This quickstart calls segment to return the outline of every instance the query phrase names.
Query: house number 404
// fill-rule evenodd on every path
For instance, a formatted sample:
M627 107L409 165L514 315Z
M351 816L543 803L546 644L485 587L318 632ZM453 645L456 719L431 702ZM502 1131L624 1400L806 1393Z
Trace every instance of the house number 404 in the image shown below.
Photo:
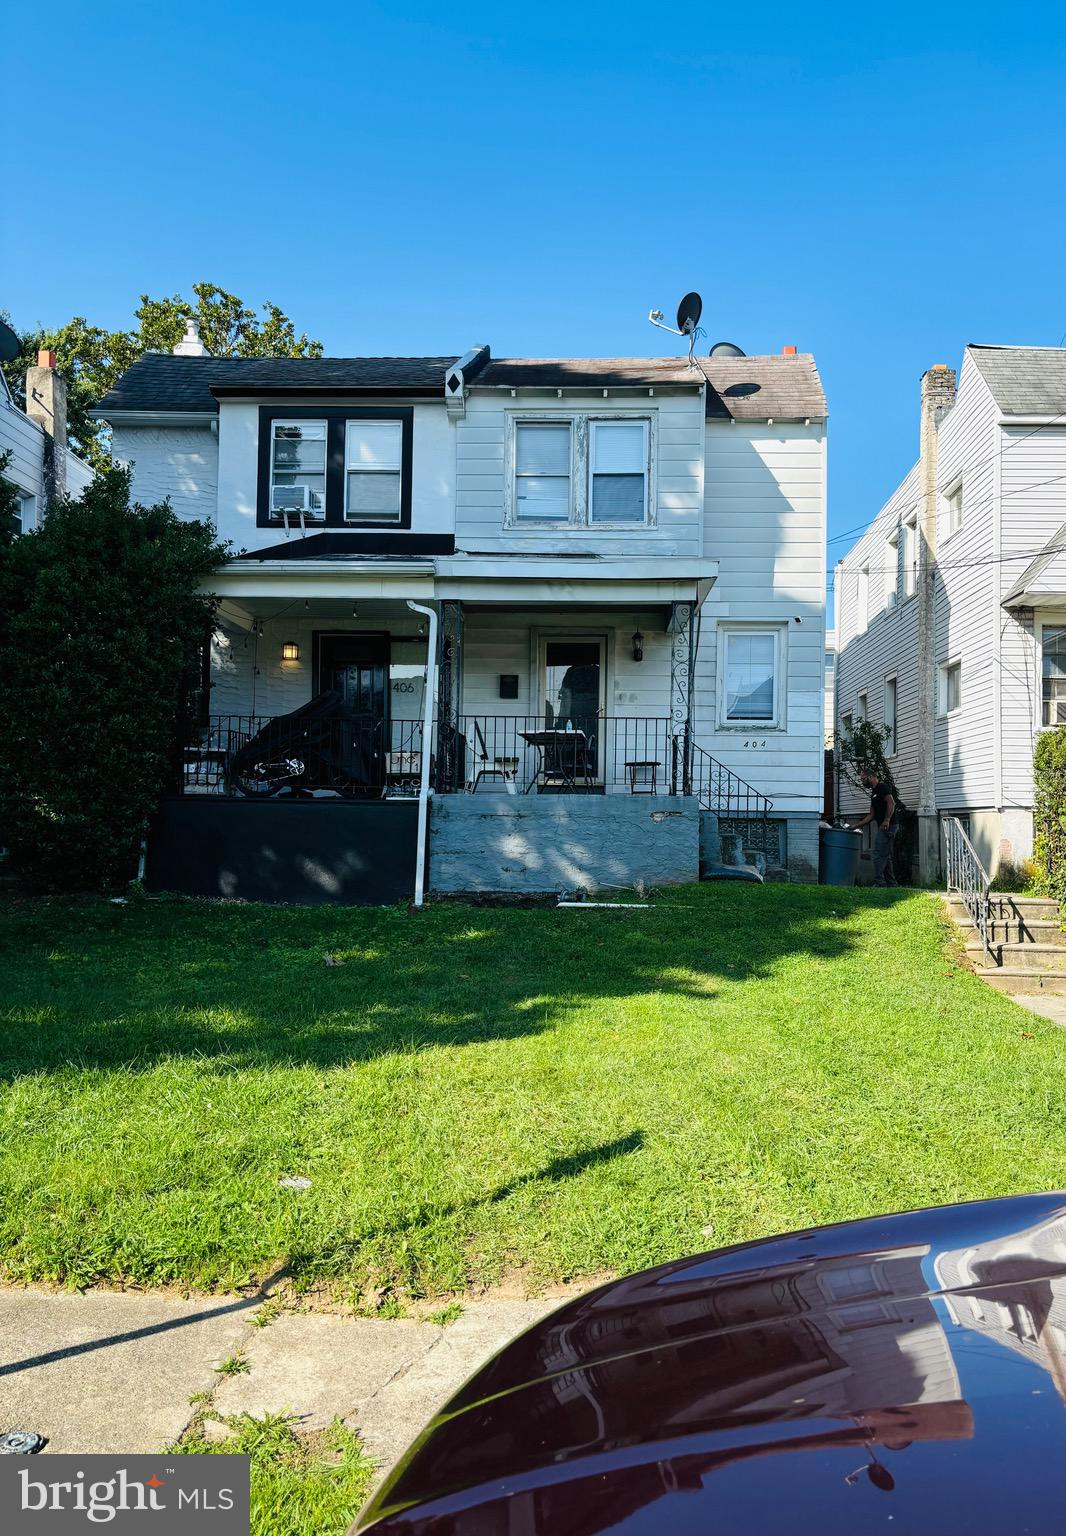
M743 742L744 748L759 749L764 749L766 746L766 738L761 739L748 739Z

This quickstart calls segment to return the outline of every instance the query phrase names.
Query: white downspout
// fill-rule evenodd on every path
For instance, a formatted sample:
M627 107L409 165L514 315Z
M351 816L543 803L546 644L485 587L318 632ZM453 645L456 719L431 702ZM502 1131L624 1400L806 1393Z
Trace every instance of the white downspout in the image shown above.
M417 834L414 906L418 910L424 905L425 856L427 839L430 766L433 718L437 687L437 641L438 617L435 609L407 599L407 607L428 618L427 657Z

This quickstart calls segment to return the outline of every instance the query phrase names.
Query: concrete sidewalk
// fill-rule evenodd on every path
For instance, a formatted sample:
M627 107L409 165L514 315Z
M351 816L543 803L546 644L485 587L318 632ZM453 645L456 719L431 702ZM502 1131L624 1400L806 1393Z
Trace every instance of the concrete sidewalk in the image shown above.
M319 1429L338 1417L358 1430L382 1477L443 1402L508 1340L560 1305L560 1300L484 1300L469 1302L459 1318L445 1326L414 1320L383 1321L313 1313L284 1312L260 1328L252 1320L264 1298L182 1300L159 1296L96 1291L83 1295L26 1290L0 1291L0 1431L25 1428L47 1436L47 1452L154 1452L180 1436L196 1410L189 1400L199 1394L212 1394L210 1412L219 1415L282 1413L295 1415L298 1428ZM239 1374L218 1375L217 1367L238 1351L248 1365Z

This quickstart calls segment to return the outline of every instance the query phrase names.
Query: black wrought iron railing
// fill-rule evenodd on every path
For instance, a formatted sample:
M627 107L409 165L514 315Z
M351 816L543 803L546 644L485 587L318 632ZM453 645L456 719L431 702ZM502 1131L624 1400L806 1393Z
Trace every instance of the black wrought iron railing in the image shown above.
M1001 952L992 943L993 921L990 879L960 820L953 816L944 816L943 821L947 870L947 890L960 897L977 931L985 951L996 964L1002 964Z
M701 748L677 733L670 718L581 716L548 723L540 716L469 714L443 726L434 721L430 752L430 781L436 793L607 793L697 795L701 807L733 822L766 822L772 802ZM211 716L204 725L188 732L182 755L179 792L268 798L279 794L381 797L417 795L422 770L423 722L319 715L310 707L289 715L232 714Z

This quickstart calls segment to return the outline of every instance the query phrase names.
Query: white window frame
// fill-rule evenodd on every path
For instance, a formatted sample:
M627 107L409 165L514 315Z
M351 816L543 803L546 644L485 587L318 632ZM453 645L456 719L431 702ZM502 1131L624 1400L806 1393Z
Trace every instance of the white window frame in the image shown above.
M939 664L937 684L937 718L948 718L961 712L963 705L962 674L962 662L960 656L956 655ZM948 708L948 674L957 668L959 673L958 694L958 703Z
M866 722L869 718L869 701L868 690L863 690L857 695L856 708L856 716L860 722Z
M919 551L917 508L901 522L901 536L903 548L903 572L904 602L917 595L920 562Z
M327 418L302 420L277 417L270 420L269 486L268 493L268 514L271 520L284 521L286 514L284 510L274 510L275 475L276 471L275 456L276 434L278 428L297 428L301 430L314 426L322 427L324 433L323 442L323 467L321 472L323 483L321 507L314 509L309 507L303 515L308 522L325 522L327 510L329 450L329 424ZM287 514L291 518L300 516L299 512L290 509ZM282 473L292 473L283 469Z
M888 536L885 546L885 606L891 610L897 606L899 597L899 558L900 530L898 524Z
M869 626L870 612L870 568L868 560L858 571L857 580L858 635L865 633Z
M504 453L505 483L503 526L509 533L563 531L585 539L603 534L629 533L637 535L657 526L657 503L656 472L658 425L657 411L644 408L639 411L520 409L506 412ZM592 464L591 438L593 425L612 422L644 424L645 433L645 516L642 522L591 522ZM517 508L516 461L517 428L526 425L570 425L570 512L567 521L519 516Z
M624 415L617 414L612 416L590 416L588 421L589 439L588 468L587 519L588 527L596 530L609 529L627 530L646 528L648 524L651 474L650 449L651 421L647 416ZM614 522L608 519L593 520L593 504L596 452L596 443L599 429L618 425L627 426L638 425L642 428L643 438L642 462L643 466L643 514L640 521L628 521Z
M1056 724L1045 722L1044 717L1043 661L1044 657L1044 635L1047 630L1066 627L1066 623L1053 616L1039 618L1036 624L1039 642L1035 649L1035 678L1036 696L1038 700L1038 730L1055 730Z
M717 632L717 727L720 731L753 733L786 730L787 626L778 624L753 621L720 623ZM774 686L772 719L728 719L727 673L728 643L731 636L767 635L774 638Z
M898 674L887 674L883 681L883 694L882 715L883 725L892 732L885 742L885 756L890 757L894 756L897 750L898 722ZM889 717L888 702L891 695L892 702L891 721Z
M960 476L943 496L944 520L945 531L944 538L948 539L961 529L964 520L965 508L963 489L963 480Z
M404 422L398 419L394 421L352 417L344 420L344 463L343 520L345 524L390 526L403 524L403 482ZM385 426L397 427L399 431L398 463L395 468L352 466L349 460L349 428L361 426L371 428ZM395 476L399 484L399 503L397 512L388 514L360 512L356 517L351 514L349 495L350 487L350 476L354 473Z
M840 720L840 729L842 734L846 733L851 734L854 723L853 712L850 710L841 713Z

